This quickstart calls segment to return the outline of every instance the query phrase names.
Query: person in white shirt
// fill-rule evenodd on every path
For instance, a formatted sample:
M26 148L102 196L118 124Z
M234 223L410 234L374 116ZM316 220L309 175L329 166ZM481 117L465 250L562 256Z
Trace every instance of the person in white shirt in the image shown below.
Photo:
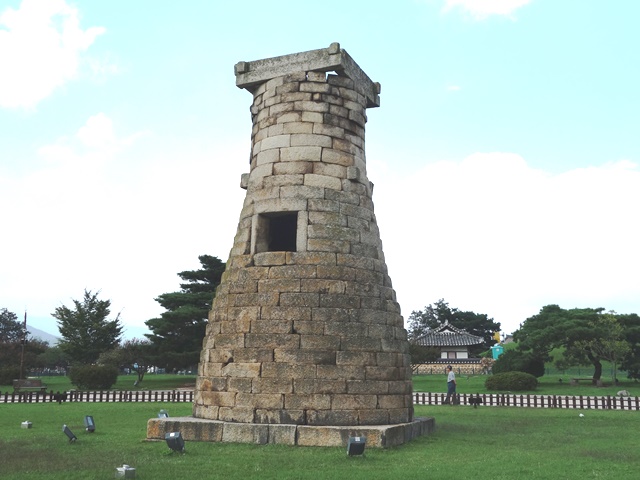
M447 382L447 394L446 398L444 402L446 404L453 404L453 400L455 399L456 391L456 383L455 374L451 365L448 365L447 368L448 373Z

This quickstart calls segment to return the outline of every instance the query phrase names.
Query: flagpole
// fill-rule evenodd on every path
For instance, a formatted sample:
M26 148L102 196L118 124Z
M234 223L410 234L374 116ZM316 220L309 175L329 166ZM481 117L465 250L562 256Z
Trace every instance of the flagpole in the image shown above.
M22 380L24 375L24 356L26 340L27 330L27 312L25 308L24 319L23 331L22 344L21 352L20 369L20 380Z

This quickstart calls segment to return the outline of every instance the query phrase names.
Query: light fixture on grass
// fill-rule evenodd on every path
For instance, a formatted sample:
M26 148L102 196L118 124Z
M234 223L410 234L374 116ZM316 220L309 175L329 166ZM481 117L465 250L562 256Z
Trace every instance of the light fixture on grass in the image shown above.
M185 443L183 438L180 432L171 432L166 434L165 435L165 440L168 446L171 450L180 452L184 453L185 449Z
M159 413L158 414L158 418L168 418L169 416L168 412L164 409L161 409Z
M135 468L125 464L123 464L122 467L116 467L116 473L115 478L121 478L134 479L135 477L135 473L136 469Z
M347 452L348 456L363 455L364 453L366 441L366 437L359 437L349 437L347 447Z
M65 423L63 426L63 430L62 430L69 439L69 443L75 442L77 439L77 438L73 433L67 426Z
M84 417L84 425L87 432L93 433L95 430L95 423L93 417L88 415Z

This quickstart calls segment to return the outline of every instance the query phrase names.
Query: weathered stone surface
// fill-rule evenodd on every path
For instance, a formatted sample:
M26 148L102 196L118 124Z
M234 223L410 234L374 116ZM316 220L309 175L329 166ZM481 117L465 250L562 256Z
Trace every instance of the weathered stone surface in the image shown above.
M315 307L319 306L320 299L320 295L318 293L310 292L293 293L285 292L280 295L280 305L284 307Z
M290 148L284 149L280 152L280 160L283 162L298 162L303 161L312 162L321 160L322 152L322 147L316 146L295 146Z
M329 410L331 407L331 395L325 394L289 394L285 396L285 409L302 410L306 410L310 409L319 410Z
M254 379L252 383L252 393L291 393L293 390L293 381L291 378L281 377L263 377Z
M252 378L248 377L227 377L227 391L232 392L243 392L248 393L252 391ZM272 352L271 355L272 358Z
M240 348L233 350L232 358L234 362L255 364L259 364L261 365L266 362L273 362L273 349L263 348Z
M281 278L279 279L269 279L261 280L257 282L257 288L259 293L268 292L290 292L301 292L301 279L291 279Z
M305 307L296 307L274 306L264 306L261 311L260 318L263 320L282 320L303 321L307 321L311 320L311 308ZM301 280L303 283L305 280Z
M253 408L266 408L279 409L283 408L284 395L280 393L245 393L241 392L236 395L236 405L240 407Z
M269 429L267 425L234 423L226 423L223 430L222 442L241 443L245 443L264 444L268 443L269 435Z
M300 345L301 349L324 350L338 350L340 346L340 336L318 335L308 335L300 334Z
M245 346L248 348L269 348L271 349L279 347L295 348L299 348L300 340L300 336L296 334L252 334L245 334Z
M302 292L313 292L321 294L334 294L338 295L345 294L347 289L347 282L341 280L331 279L302 279L301 282L300 288Z
M269 270L269 278L298 278L302 279L309 278L317 278L317 269L316 265L310 264L303 264L301 265L288 265L280 267L274 267Z
M335 364L335 360L336 352L329 350L295 348L297 349L276 348L274 351L274 360L281 363L322 365L329 364Z
M279 176L285 175L304 174L313 172L313 164L311 161L307 162L303 161L290 161L288 162L283 162L273 165L273 171L274 175Z
M349 409L351 410L341 410L334 409L330 410L309 410L307 416L308 425L332 425L339 426L358 425L358 415L357 410Z
M251 333L272 334L285 334L292 333L293 324L291 320L277 320L265 321L262 319L253 322L252 324Z
M292 72L339 71L346 73L343 78L331 75L325 80L331 85L338 85L353 89L358 88L359 93L366 98L368 107L374 107L379 106L380 84L372 82L345 50L341 49L339 43L333 43L327 48L298 53L266 59L248 62L242 61L235 64L236 85L241 88L246 88L258 95L260 85L265 84L266 88L265 92L276 88L275 79L280 85L284 85L284 76L290 76ZM315 80L312 75L311 82Z
M280 265L284 265L286 262L286 256L285 252L264 252L260 253L256 253L254 256L254 264L257 266L265 265L267 266Z
M220 422L214 422L202 419L191 417L172 417L159 419L152 419L148 421L147 434L147 439L160 439L164 440L165 434L176 431L180 431L184 440L189 441L203 441L218 442L222 441L223 430L224 424Z
M308 186L312 186L326 188L336 189L341 188L341 179L333 176L314 174L305 174L304 177L304 185Z
M322 323L302 320L303 321L294 320L293 327L293 332L303 335L305 334L312 335L319 335L323 334L324 330L324 326Z
M263 364L262 377L267 378L273 377L280 378L303 379L313 379L316 375L316 365L311 365L293 364L269 362Z
M342 365L318 365L316 371L316 375L318 379L326 379L341 380L341 388L332 393L347 393L346 384L347 386L349 380L365 380L365 371L361 366L357 365L348 366Z
M231 442L237 443L297 445L303 446L346 447L349 437L357 436L366 438L366 448L385 448L397 446L406 443L419 436L431 434L435 429L435 420L430 417L417 418L413 421L396 424L386 424L331 426L321 426L303 425L294 420L301 420L303 416L300 410L290 410L298 415L287 416L278 411L258 410L257 415L264 420L281 420L280 424L267 421L260 423L237 423L190 417L178 417L149 420L147 426L147 440L164 440L165 434L174 431L180 431L185 441ZM362 410L358 413L360 419L370 418L380 420L379 411Z
M256 443L317 444L319 438L338 438L341 445L352 426L406 424L413 416L408 344L398 303L388 275L372 200L372 185L367 176L364 138L367 108L379 105L379 85L372 82L337 43L330 48L251 62L241 62L236 66L237 84L255 94L250 107L252 120L250 170L241 183L246 195L230 255L210 313L195 389L194 416L234 424L218 436L221 440ZM396 429L370 430L371 441L382 446L396 436ZM345 426L336 430L312 430L305 441L303 426ZM401 427L398 437L411 438L416 427Z
M329 380L324 380L320 378L314 379L308 378L294 379L294 393L299 394L327 394L346 393L346 381L341 379ZM321 369L321 366L316 367Z

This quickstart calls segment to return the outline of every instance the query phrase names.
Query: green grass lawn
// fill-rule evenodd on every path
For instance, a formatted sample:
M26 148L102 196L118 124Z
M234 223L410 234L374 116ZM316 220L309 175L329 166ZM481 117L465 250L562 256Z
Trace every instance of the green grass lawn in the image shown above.
M640 396L640 383L634 380L625 379L616 386L605 381L603 387L596 387L587 382L583 382L575 386L569 384L571 376L553 375L546 375L538 379L539 383L537 390L513 393L526 393L544 395L570 395L615 396L618 391L625 389L633 396ZM417 392L446 392L446 374L439 375L417 375L413 377L413 389ZM487 390L484 385L487 375L457 375L457 393L507 393Z
M347 457L345 449L338 448L186 442L186 454L171 452L164 442L145 442L147 419L155 417L162 407L172 416L190 415L191 404L151 403L130 404L96 403L0 404L0 475L2 479L114 479L116 467L126 463L136 468L136 479L200 478L205 479L367 479L503 479L526 478L540 479L601 478L636 479L640 470L640 452L637 434L640 428L640 417L635 411L591 411L482 407L477 409L462 406L416 407L416 415L436 417L436 431L432 435L392 449L366 449L364 457ZM96 426L95 434L85 432L83 426L84 415L93 415ZM61 430L66 423L79 439L70 444ZM34 428L23 429L20 422L30 420Z
M134 383L137 379L137 375L119 375L116 383L111 390L125 390L129 391L146 390L169 390L182 387L195 385L196 375L154 374L146 374L142 382L135 386ZM43 376L38 378L42 380L43 384L47 385L47 391L53 390L54 392L61 391L67 391L74 388L67 376ZM12 385L0 385L0 392L13 392Z
M521 392L517 393L531 393L549 395L582 395L613 396L622 389L628 390L631 396L640 396L640 382L624 379L618 386L605 382L604 387L595 387L588 383L582 383L576 387L569 384L571 376L553 375L546 375L538 379L540 384L535 391ZM182 387L194 386L196 377L194 375L154 374L145 375L143 382L134 387L137 376L133 375L120 375L112 390L169 390ZM427 392L442 393L446 392L446 376L442 374L418 375L413 377L413 387L415 392ZM503 392L490 392L483 386L488 376L484 375L457 375L457 393L505 393ZM48 390L59 391L66 391L75 388L66 376L43 376L42 380L47 386ZM0 392L12 392L14 388L10 385L0 385Z

